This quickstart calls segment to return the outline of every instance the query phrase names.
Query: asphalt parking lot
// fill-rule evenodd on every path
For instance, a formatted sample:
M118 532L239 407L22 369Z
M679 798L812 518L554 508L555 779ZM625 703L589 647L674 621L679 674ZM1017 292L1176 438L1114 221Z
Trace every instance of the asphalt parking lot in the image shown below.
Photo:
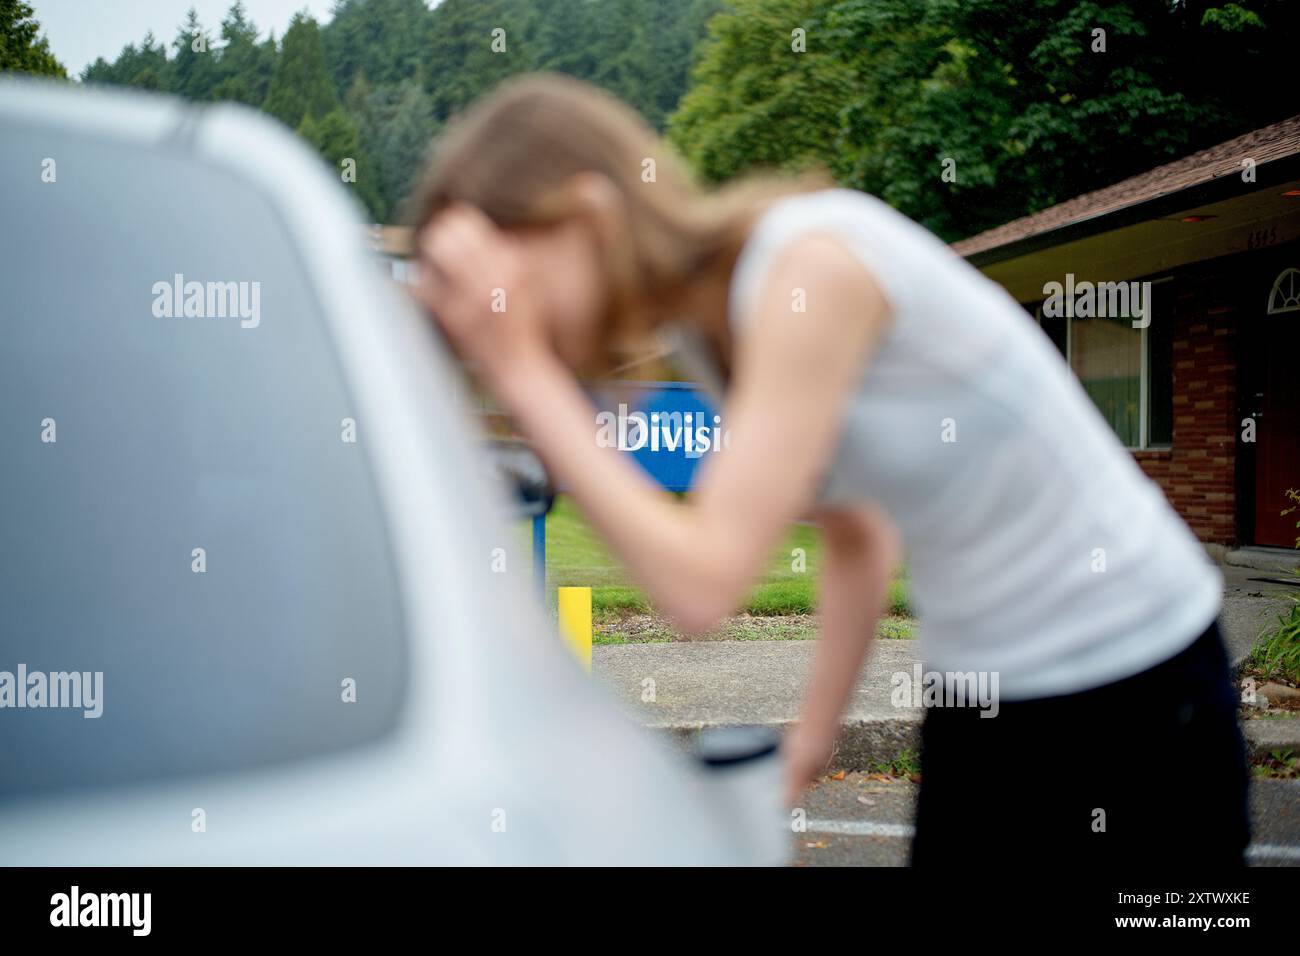
M919 787L905 779L876 774L849 772L840 779L828 779L809 791L805 801L806 831L792 834L793 860L795 866L901 866L907 864L916 795ZM1248 862L1253 866L1300 866L1300 781L1255 779L1251 788L1252 845L1248 851Z

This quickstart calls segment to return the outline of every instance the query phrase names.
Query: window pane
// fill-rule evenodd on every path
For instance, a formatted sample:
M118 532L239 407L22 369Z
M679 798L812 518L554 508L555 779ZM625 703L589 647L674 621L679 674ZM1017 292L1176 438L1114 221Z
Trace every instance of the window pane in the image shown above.
M1172 348L1173 338L1172 317L1165 317L1163 321L1154 317L1147 331L1148 341L1148 446L1167 446L1173 443L1173 363Z
M6 710L0 713L0 797L245 767L342 749L374 739L393 727L405 687L405 650L397 582L364 444L341 441L341 420L357 415L322 323L314 288L273 210L260 195L223 172L172 153L18 127L0 137L0 180L6 184L5 214L16 225L0 262L7 317L0 357L0 496L0 671L102 673L102 715L86 720L81 709ZM257 325L227 317L160 317L153 284L171 284L180 273L188 282L260 282ZM57 186L30 174L33 156L59 156ZM356 681L356 703L343 703L344 680Z
M1130 447L1138 447L1139 441L1141 331L1133 328L1130 318L1074 318L1072 322L1073 347L1071 357L1071 365L1091 398L1123 443Z

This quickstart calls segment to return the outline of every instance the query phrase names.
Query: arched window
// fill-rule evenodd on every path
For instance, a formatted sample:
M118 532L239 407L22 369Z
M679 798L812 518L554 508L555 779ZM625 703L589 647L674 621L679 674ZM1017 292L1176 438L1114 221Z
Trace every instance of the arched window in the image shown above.
M1272 314L1296 311L1300 311L1300 269L1294 268L1287 268L1280 273L1273 285L1269 295L1267 313Z

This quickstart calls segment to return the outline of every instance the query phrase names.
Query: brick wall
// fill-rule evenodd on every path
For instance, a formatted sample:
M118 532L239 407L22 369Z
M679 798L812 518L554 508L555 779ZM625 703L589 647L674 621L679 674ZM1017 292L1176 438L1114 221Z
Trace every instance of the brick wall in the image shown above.
M1235 498L1235 464L1237 432L1236 403L1236 351L1239 314L1226 300L1226 291L1235 285L1222 275L1197 280L1177 279L1173 343L1173 450L1134 452L1143 471L1160 485L1168 499L1204 543L1236 545Z

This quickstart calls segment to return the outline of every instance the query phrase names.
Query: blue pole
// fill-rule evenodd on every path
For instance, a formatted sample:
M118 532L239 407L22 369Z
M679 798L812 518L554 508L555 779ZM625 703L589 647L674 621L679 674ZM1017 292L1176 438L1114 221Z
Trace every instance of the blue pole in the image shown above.
M541 514L534 517L532 521L533 555L533 568L538 592L544 602L546 598L546 535L545 514Z

